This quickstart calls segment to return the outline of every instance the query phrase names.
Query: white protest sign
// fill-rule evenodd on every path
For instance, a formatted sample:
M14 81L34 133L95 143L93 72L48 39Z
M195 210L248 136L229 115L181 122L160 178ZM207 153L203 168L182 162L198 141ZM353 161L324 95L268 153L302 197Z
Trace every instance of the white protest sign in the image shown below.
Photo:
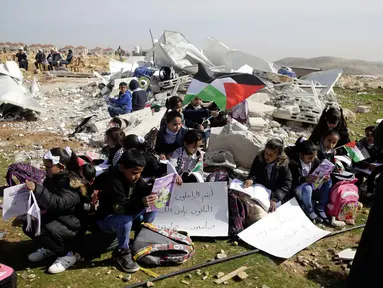
M226 182L208 182L204 183L186 183L181 186L176 186L171 196L170 202L169 206L158 210L156 217L153 223L159 227L164 228L172 228L180 231L184 231L188 232L190 236L219 237L224 236L228 236L229 223L228 210L228 191Z
M279 208L240 233L237 235L245 242L250 245L277 257L284 258L289 258L308 246L330 233L317 227L309 220L300 207L296 199L294 197Z
M13 217L16 217L27 213L29 208L28 201L30 196L30 192L29 192L24 184L19 184L21 185L14 186L4 189L4 193L3 206L2 216L3 220L7 220Z

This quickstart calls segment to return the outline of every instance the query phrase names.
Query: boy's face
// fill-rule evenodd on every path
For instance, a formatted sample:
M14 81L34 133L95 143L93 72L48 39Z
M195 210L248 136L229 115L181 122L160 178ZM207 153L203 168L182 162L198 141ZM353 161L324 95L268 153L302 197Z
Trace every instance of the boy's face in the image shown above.
M127 90L127 86L119 86L119 88L121 93L125 93Z
M186 151L188 155L193 155L197 152L198 148L200 148L202 145L202 140L200 140L196 142L191 144L186 144L186 143L184 144L185 148Z
M323 146L327 151L331 150L335 148L339 139L338 135L333 134L335 135L330 135L326 137L323 141Z
M174 110L180 113L182 113L182 103L181 102L177 103L177 104Z
M59 166L61 166L60 164L56 165L53 165L51 160L44 159L43 162L48 177L52 177L52 176L57 174L63 171L63 169Z
M117 145L116 144L109 136L105 136L105 142L109 148L113 148Z
M374 134L371 132L367 132L366 134L366 138L367 142L369 145L373 145L374 143Z
M171 122L167 123L167 125L168 129L174 133L178 132L181 128L182 124L182 119L178 117L174 118Z
M202 100L200 98L196 97L191 101L191 102L193 106L197 107L201 105L202 104Z
M124 174L125 178L128 182L128 183L133 184L137 182L139 180L144 169L144 167L139 167L139 166L132 168L126 168L122 165L120 163L120 169L123 174Z
M317 152L312 153L314 154L302 155L301 153L301 159L305 164L309 164L312 163L317 155Z
M273 149L265 148L264 152L264 156L267 164L274 163L272 162L276 161L279 155L278 151L277 149Z

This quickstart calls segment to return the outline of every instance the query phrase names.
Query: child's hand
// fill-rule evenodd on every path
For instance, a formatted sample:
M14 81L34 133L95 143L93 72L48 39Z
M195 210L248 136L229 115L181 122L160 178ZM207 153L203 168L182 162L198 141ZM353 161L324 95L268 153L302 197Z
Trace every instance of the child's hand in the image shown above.
M181 186L183 184L183 180L182 180L181 176L177 175L176 177L176 181L175 179L177 185Z
M253 180L249 179L245 181L243 187L246 188L247 188L253 185Z
M142 199L144 206L148 207L155 203L155 202L157 199L157 195L150 195L148 196L142 198Z
M318 180L318 176L310 175L308 176L307 176L305 180L307 181L305 182L312 183L313 183Z
M217 117L219 115L219 111L211 111L211 114L213 117Z
M165 154L161 154L159 155L160 159L161 160L167 160L167 158Z
M270 205L269 212L274 212L276 209L276 201L275 203L272 199L270 202Z
M328 182L330 179L330 175L325 175L323 178L323 180L324 182Z
M198 131L203 132L204 130L204 126L202 125L198 125Z
M33 182L26 180L26 185L27 189L33 192L34 192L36 188L36 184Z

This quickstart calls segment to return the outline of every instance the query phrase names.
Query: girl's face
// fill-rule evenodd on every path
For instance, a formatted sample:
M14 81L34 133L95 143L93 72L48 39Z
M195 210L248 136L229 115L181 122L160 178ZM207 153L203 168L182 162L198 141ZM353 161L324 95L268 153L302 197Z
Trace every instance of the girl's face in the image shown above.
M312 163L317 155L317 152L312 153L314 154L304 155L301 154L301 159L305 164L309 164Z
M196 97L191 101L191 102L194 107L198 107L199 106L202 104L202 100L200 98Z
M274 163L272 162L276 161L279 156L279 153L277 149L275 149L265 148L264 153L265 160L267 164Z
M185 150L186 151L188 155L194 155L197 151L202 145L202 140L200 140L196 142L191 144L186 144L186 143L184 144Z
M323 140L323 146L326 150L327 151L334 149L336 147L337 143L339 140L339 136L335 134L331 134L333 135L329 135L324 139Z
M373 145L374 143L374 134L372 132L368 132L367 134L366 132L366 139L369 145Z
M48 178L49 177L51 177L63 171L64 170L60 164L54 165L53 165L51 160L44 159L43 161Z
M176 133L180 130L182 125L182 121L181 118L177 117L175 118L171 121L172 122L167 123L167 128L174 133Z
M171 109L176 111L178 111L176 112L182 113L182 102L181 102L177 103L177 105L173 108L175 109Z
M117 143L114 143L116 142L112 140L109 136L105 136L105 142L109 148L113 148L115 147Z

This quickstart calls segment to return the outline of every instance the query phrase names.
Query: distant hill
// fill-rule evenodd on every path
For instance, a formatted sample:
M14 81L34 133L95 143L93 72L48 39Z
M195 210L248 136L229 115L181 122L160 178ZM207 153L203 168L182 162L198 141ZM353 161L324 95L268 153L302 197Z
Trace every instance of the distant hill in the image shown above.
M276 61L275 63L280 66L298 67L302 67L319 68L323 70L331 69L336 68L340 68L344 70L344 74L355 75L383 75L383 63L379 62L372 62L361 60L355 60L333 57L329 57L325 57L305 58L286 58Z

